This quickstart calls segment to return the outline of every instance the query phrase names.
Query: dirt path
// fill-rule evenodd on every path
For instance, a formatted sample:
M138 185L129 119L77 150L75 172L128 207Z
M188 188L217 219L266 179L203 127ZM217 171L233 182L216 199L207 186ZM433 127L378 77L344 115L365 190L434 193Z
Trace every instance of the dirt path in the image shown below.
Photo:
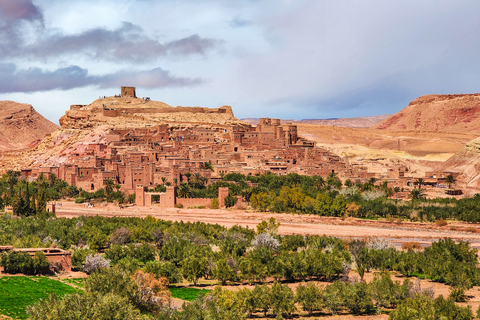
M324 235L345 238L383 237L389 239L398 245L404 242L416 241L426 245L441 238L449 237L457 241L466 240L474 247L480 248L480 226L458 222L451 222L447 226L439 227L431 223L365 220L353 218L344 219L331 217L323 217L312 215L282 214L272 214L241 210L182 209L152 207L148 208L133 206L121 209L111 204L100 205L92 208L87 208L83 205L69 202L57 207L57 216L70 218L80 216L92 216L99 215L107 217L145 217L149 215L156 218L171 221L202 222L230 227L237 225L254 229L262 221L273 217L281 223L279 230L280 234ZM466 228L474 229L478 232L466 232Z

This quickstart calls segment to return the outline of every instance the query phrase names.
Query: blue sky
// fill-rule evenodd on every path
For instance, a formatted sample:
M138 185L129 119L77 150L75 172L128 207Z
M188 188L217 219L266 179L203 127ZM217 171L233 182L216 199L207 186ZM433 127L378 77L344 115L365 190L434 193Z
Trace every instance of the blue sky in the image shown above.
M71 104L88 104L100 96L117 94L121 85L137 86L137 95L173 105L215 107L231 105L237 117L271 117L303 119L366 116L398 112L416 97L426 94L468 93L480 92L480 2L472 0L453 1L435 0L329 0L166 0L162 1L134 0L0 0L0 99L29 103L50 120L57 122Z

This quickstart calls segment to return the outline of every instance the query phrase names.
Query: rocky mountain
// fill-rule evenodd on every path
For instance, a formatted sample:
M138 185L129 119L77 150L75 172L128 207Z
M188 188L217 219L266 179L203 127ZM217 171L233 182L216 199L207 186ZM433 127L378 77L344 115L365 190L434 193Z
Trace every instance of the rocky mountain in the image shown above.
M35 110L30 104L23 104L11 101L0 101L0 151L8 151L24 149L33 146L41 141L46 135L51 133L59 127L35 111Z
M462 172L458 179L464 184L469 187L478 188L480 187L480 137L470 141L459 151L453 156L443 163L442 168L443 171Z
M454 95L430 95L422 96L414 100L405 108L396 114L373 126L372 129L404 130L413 131L433 131L444 132L473 133L480 134L480 94L456 94Z

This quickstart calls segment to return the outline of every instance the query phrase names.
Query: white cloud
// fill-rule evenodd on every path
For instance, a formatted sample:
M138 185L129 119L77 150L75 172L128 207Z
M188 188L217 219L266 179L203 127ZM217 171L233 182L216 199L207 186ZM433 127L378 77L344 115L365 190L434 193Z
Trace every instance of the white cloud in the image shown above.
M185 87L142 88L142 83L137 83L140 94L174 105L199 105L213 107L229 103L237 116L272 116L288 118L320 118L367 115L396 112L411 100L422 94L475 92L479 77L479 37L475 32L479 27L480 2L472 0L457 2L443 0L339 1L313 0L209 0L205 1L187 0L146 1L80 0L76 1L34 1L40 11L32 10L26 21L41 21L45 29L29 29L30 33L41 32L46 42L36 56L33 50L26 56L0 58L0 63L15 63L18 69L39 68L52 72L74 65L87 70L89 75L109 79L110 83L121 81L119 70L133 73L160 68L179 78L205 80L201 86ZM143 29L130 40L138 42L138 34L148 40L148 45L132 48L128 41L114 49L114 45L104 48L90 37L79 37L93 30L101 30L115 34L122 28L122 20ZM55 60L44 61L49 51L53 34L71 38L77 46L83 38L90 47L87 51L62 56ZM35 106L54 99L59 90L26 95L37 101L30 101ZM191 49L201 54L178 54L170 44L182 44L182 39L199 40L175 48ZM86 89L68 89L62 99L79 97L77 92L88 93ZM216 41L205 50L196 45L203 42ZM103 53L102 61L91 58L94 53ZM93 92L87 96L95 99L99 90L89 87Z

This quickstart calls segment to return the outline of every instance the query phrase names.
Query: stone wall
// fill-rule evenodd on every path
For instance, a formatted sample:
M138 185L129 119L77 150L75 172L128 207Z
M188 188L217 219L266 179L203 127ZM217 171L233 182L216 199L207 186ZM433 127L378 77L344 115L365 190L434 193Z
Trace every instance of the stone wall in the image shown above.
M197 206L195 207L201 206L210 207L213 200L214 199L204 198L177 198L177 204L181 204L185 208L193 206Z
M117 117L118 115L118 114L117 110L113 109L104 109L103 112L103 116L110 117Z

